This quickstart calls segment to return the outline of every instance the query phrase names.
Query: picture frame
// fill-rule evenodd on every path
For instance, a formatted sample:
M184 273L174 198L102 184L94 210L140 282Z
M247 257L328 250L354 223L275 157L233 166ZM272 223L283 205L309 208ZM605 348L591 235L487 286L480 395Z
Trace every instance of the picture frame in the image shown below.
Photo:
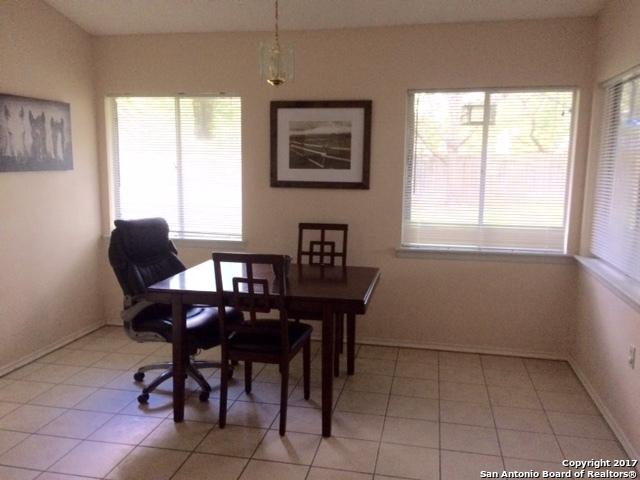
M270 111L271 170L270 177L272 187L362 189L369 189L372 100L336 100L334 101L272 101Z
M62 102L0 93L0 172L45 171L73 170L73 151L72 146L70 104Z

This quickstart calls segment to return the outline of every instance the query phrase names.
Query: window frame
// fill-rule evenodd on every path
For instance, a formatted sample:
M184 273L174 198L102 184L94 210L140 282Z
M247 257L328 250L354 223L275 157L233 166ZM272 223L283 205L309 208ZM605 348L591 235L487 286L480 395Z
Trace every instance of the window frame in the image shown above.
M569 247L572 207L571 194L575 165L576 139L579 121L580 88L575 85L556 85L554 86L539 86L477 87L408 89L406 97L406 112L404 162L401 218L401 236L400 245L396 250L397 256L414 256L424 251L428 255L442 253L463 254L467 256L477 254L489 254L498 258L502 255L514 255L537 258L545 257L573 257L569 253ZM572 114L567 161L567 173L565 181L563 243L561 251L538 249L509 248L501 247L484 247L457 245L446 246L431 244L416 244L405 242L404 238L406 214L411 211L410 196L406 193L413 178L410 174L409 159L414 157L413 139L412 135L416 126L411 123L415 117L414 110L415 94L424 93L452 93L481 92L485 94L485 102L483 127L489 119L489 127L493 122L495 111L491 108L486 108L490 95L495 93L544 92L572 92ZM489 128L483 128L482 158L481 160L483 172L486 167L486 153L487 139ZM483 226L478 224L468 227L479 227ZM498 229L511 227L495 227ZM445 223L440 225L446 227Z
M201 247L206 248L212 246L228 247L232 250L244 247L246 242L244 170L244 113L243 98L240 94L232 92L222 92L190 94L183 92L178 93L139 94L125 93L109 93L104 96L105 126L105 134L107 158L109 225L109 232L116 218L116 179L120 180L120 162L115 160L119 155L118 129L112 127L117 125L117 114L115 108L114 100L118 98L172 98L177 105L181 98L240 98L240 141L241 157L240 166L241 204L240 235L236 238L215 238L213 234L209 236L182 236L173 231L168 232L173 243L188 247ZM180 154L176 156L176 162L181 163ZM177 174L175 182L178 182L181 175Z

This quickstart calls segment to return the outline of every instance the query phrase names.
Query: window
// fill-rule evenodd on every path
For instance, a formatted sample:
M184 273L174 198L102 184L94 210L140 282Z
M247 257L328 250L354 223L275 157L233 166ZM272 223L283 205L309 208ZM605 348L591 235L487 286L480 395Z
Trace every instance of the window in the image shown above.
M427 92L410 92L402 240L403 246L432 248L562 253L566 251L568 181L572 139L575 93L574 89L530 89Z
M595 195L591 250L593 254L635 279L640 281L640 72L636 71L633 75L616 79L605 86L605 98L602 123L603 132Z
M119 219L129 219L147 217L164 217L169 224L172 237L189 239L242 240L241 135L241 100L237 97L179 97L113 97L108 99L111 115L113 188L115 217Z

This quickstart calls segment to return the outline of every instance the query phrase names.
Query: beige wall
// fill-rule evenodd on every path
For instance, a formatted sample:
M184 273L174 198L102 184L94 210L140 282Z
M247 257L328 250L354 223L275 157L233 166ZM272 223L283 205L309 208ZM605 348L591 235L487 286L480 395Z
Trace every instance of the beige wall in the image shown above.
M231 92L243 98L243 171L244 221L247 250L293 253L298 221L330 221L350 223L350 262L381 267L382 280L368 315L359 323L359 338L379 341L558 355L565 355L569 325L574 315L575 265L477 260L465 262L444 258L412 259L396 258L394 250L400 243L406 99L407 89L521 86L579 86L581 94L573 197L581 201L591 100L593 47L595 23L593 19L555 20L288 33L282 35L296 47L296 80L276 90L258 80L257 46L269 33L232 33L99 37L95 43L97 101L102 185L108 180L103 118L103 97L111 93L151 94ZM269 101L275 99L373 99L371 190L365 191L277 189L269 188ZM108 321L116 322L121 296L105 261L103 265L103 287ZM181 256L190 264L208 259L212 248L180 248ZM576 250L581 212L579 208L572 212L571 249ZM102 191L104 230L109 229L107 188Z
M637 458L640 451L640 411L638 407L640 396L640 361L632 371L627 364L628 348L632 344L640 348L640 309L629 305L600 280L580 267L577 296L578 305L577 318L572 336L571 357L576 368L622 440L629 454ZM608 3L598 19L598 44L595 69L596 82L602 82L640 64L640 1L615 0ZM589 234L592 194L599 149L602 91L596 85L594 98L592 130L589 160L588 190L585 202L586 208L581 253L588 254Z
M64 172L38 172L0 173L0 340L0 372L36 353L43 351L103 321L102 305L99 293L97 256L100 230L91 44L89 35L40 0L4 0L0 5L0 92L68 102L71 106L74 170Z

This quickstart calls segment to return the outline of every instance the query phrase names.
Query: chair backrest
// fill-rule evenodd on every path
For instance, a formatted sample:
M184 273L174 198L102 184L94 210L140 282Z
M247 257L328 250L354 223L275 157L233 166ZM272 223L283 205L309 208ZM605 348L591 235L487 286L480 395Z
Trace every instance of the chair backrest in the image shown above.
M169 228L167 222L161 218L150 218L135 220L118 220L114 222L116 228L112 231L109 249L109 260L125 296L131 297L144 293L149 286L159 281L185 270L185 265L179 260L175 247L169 238Z
M348 225L344 224L312 223L300 223L298 235L297 263L302 264L305 257L307 263L313 265L336 265L336 259L340 260L340 266L346 266L347 262L347 247ZM330 238L327 232L337 232L341 245L336 245L336 241ZM311 238L311 232L315 232L315 239L309 238L306 244L307 248L305 250L305 232L309 232L307 236Z
M257 317L257 313L268 313L273 309L279 310L280 332L282 352L286 352L289 348L288 327L288 319L286 307L286 291L285 268L286 256L265 254L225 253L213 253L214 272L217 289L217 302L222 343L222 349L226 348L226 340L232 332L260 334L273 334L273 327L265 328ZM231 306L239 310L249 313L249 320L241 323L226 322L225 306ZM242 275L226 279L231 281L231 285L224 283L224 264L242 264ZM271 280L274 288L270 287L269 280Z

